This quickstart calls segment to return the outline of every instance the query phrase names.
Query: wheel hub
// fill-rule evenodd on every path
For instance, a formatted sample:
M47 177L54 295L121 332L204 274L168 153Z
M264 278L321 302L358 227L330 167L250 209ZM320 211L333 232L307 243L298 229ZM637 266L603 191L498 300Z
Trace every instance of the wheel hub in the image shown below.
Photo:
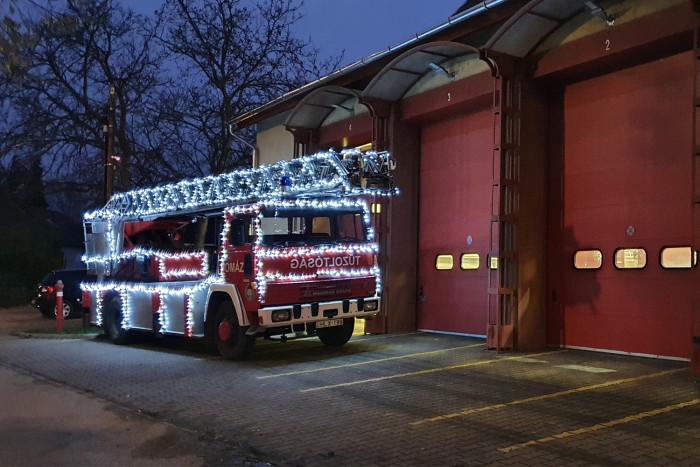
M232 333L232 327L230 321L226 320L220 323L218 327L218 334L220 341L224 342L228 342L230 340Z
M68 317L69 315L69 310L68 306L64 303L62 308L63 314L64 319ZM58 310L56 306L54 306L54 315L57 316L58 316Z

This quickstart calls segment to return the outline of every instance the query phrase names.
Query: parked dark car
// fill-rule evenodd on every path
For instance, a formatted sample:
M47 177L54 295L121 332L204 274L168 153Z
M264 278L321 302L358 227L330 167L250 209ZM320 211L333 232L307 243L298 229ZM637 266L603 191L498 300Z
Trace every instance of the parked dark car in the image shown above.
M64 283L63 308L63 314L64 318L78 318L82 316L82 309L81 304L82 294L79 285L87 280L87 271L84 269L63 269L53 271L45 276L37 287L36 296L29 302L34 306L47 318L55 319L56 315L56 292L55 287L56 283L59 279Z

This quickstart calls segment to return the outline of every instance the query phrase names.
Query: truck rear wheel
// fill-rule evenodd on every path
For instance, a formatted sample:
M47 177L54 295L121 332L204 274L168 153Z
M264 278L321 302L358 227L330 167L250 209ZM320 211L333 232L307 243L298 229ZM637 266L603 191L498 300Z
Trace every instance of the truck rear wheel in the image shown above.
M119 345L126 344L128 343L129 332L122 327L123 313L120 299L118 297L114 297L106 304L103 313L103 327L105 336L112 342Z
M354 326L355 318L345 318L341 326L317 329L316 333L321 341L327 346L341 346L349 341L354 331Z
M246 335L247 327L240 326L231 301L223 301L217 307L214 315L214 319L215 328L213 334L213 339L220 354L225 358L231 360L241 360L246 358L252 350L254 343L254 337Z

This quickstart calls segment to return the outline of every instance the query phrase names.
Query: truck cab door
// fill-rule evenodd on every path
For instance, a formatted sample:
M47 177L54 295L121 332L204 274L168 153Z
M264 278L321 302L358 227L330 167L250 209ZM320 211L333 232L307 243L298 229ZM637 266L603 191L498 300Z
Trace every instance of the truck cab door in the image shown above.
M223 250L225 253L222 259L223 276L225 281L236 285L248 310L259 306L255 289L255 270L253 244L253 238L250 228L252 221L250 217L232 217L228 221L228 235L224 240Z

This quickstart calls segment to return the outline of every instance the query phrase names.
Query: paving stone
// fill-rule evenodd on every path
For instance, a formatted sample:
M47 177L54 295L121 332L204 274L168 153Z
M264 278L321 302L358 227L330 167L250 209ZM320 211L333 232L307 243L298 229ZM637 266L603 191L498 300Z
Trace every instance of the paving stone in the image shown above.
M521 363L526 354L483 351L479 339L418 333L398 336L364 336L339 349L328 349L315 340L280 343L260 342L249 362L228 362L175 340L145 340L133 346L114 346L99 339L52 341L37 339L0 338L0 364L44 377L131 409L144 412L184 428L214 434L229 443L246 446L260 461L296 465L583 465L660 464L700 465L699 405L671 409L667 408L699 398L696 381L688 377L688 363L567 350L547 351ZM614 370L606 373L581 372L579 366ZM413 424L430 418L447 416L436 421ZM653 415L640 416L664 408L669 410Z

